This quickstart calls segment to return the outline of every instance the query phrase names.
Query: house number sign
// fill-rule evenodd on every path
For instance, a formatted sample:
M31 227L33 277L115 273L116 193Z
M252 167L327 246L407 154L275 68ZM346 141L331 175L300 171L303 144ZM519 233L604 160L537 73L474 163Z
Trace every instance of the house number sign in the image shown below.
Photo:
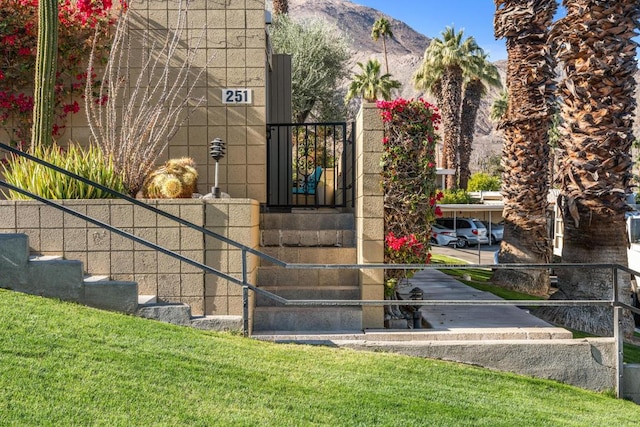
M222 102L226 104L252 104L252 89L244 88L226 88L222 90Z

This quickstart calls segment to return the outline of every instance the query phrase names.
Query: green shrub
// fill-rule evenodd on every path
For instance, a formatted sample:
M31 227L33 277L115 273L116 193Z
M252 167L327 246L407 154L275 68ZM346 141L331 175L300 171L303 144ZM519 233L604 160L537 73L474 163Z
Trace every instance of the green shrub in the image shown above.
M462 189L456 190L443 190L443 197L439 203L442 204L469 204L474 202L471 197L466 191Z
M16 156L3 166L5 180L9 183L35 194L48 199L89 199L112 198L110 194L23 157ZM32 155L78 175L119 192L125 193L122 177L115 173L111 159L106 159L100 149L94 145L87 148L83 148L76 144L71 144L65 150L55 144L49 148L37 147ZM13 191L9 191L7 196L12 199L28 199L28 197Z
M481 172L479 172L472 175L469 180L468 185L468 191L499 191L501 186L500 178Z

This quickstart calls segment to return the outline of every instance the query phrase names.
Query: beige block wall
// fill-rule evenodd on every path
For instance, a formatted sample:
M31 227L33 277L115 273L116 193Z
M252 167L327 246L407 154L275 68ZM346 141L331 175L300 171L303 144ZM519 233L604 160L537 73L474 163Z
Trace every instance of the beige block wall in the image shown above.
M193 314L242 315L241 287L211 274L206 274L199 268L63 212L35 201L0 201L0 233L24 233L28 235L31 253L46 255L61 255L68 259L82 260L87 274L109 276L114 279L137 281L140 295L157 295L161 301L188 303ZM119 200L64 200L62 205L123 230L229 275L242 280L241 251L220 243L213 238L137 206ZM257 248L259 244L259 202L247 199L225 199L213 200L177 199L173 200L148 200L150 205L235 240L251 248ZM257 262L253 256L249 256L247 266L247 282L255 283Z
M196 74L201 67L206 67L191 96L204 96L205 101L178 130L158 163L163 163L166 159L188 156L195 160L199 176L198 191L203 194L209 193L214 184L215 161L209 157L209 143L216 137L223 139L227 146L227 156L220 161L219 182L220 189L235 198L250 198L266 203L266 111L265 107L266 53L265 0L190 0L186 29L182 38L186 46L194 46L204 28L206 28L192 73ZM162 30L175 25L178 13L179 0L130 0L130 11L139 16L131 21L142 37L143 32L154 34L155 40L162 44L165 34ZM63 145L70 140L85 144L89 143L90 133L83 110L79 113L69 117L66 130L59 142ZM252 90L252 105L222 104L222 88L247 88ZM172 59L180 65L185 49L180 47ZM132 87L138 76L134 66L131 77ZM140 45L134 47L134 55L142 50ZM85 102L78 100L83 107ZM188 81L189 86L195 82Z
M356 207L355 212L356 222L357 264L384 263L384 241L383 192L380 185L381 179L381 171L380 160L382 152L383 124L375 104L364 102L356 118ZM361 298L369 300L384 300L384 271L380 269L368 269L360 271ZM384 311L382 306L363 307L363 328L382 328L384 324Z

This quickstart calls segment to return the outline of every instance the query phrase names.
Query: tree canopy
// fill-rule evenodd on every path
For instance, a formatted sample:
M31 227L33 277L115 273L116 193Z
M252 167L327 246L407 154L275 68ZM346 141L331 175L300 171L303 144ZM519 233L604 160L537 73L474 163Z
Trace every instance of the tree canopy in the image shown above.
M371 59L365 64L357 63L363 73L354 75L353 79L349 87L345 100L347 102L357 96L362 96L364 100L371 102L374 101L380 97L385 100L391 99L391 90L401 86L400 82L392 79L389 73L381 75L381 65L377 59Z
M335 114L335 109L342 109L343 105L334 95L341 79L348 75L346 64L349 57L347 45L340 32L323 20L309 20L299 23L294 22L286 15L277 15L271 28L271 40L274 52L292 55L292 102L293 118L295 122L302 123L312 116L318 120L323 120L325 114Z

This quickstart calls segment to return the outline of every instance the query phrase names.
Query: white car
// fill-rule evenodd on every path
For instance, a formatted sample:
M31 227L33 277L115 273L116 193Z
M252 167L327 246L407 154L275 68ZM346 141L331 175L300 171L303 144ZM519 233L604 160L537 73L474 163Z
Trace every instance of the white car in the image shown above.
M457 236L455 231L444 227L438 224L431 224L431 243L440 246L456 246L460 247L460 242Z

